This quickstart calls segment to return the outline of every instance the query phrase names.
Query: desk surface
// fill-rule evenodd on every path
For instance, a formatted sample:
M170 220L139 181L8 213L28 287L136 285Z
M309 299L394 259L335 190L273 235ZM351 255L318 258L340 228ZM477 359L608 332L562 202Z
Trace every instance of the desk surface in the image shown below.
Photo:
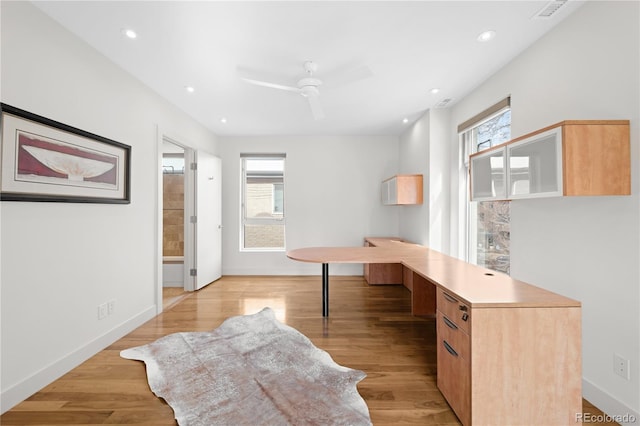
M317 263L399 263L441 288L456 295L474 308L497 307L581 307L580 302L512 278L505 274L489 270L446 255L426 247L389 238L366 238L373 247L317 247L296 249L288 252L287 256L293 260Z

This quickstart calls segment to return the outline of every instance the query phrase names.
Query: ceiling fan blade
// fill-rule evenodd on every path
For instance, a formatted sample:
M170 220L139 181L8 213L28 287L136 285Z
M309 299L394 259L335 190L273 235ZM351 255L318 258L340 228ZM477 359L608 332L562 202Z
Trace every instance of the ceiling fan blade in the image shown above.
M295 92L299 93L299 89L295 87L282 85L274 83L266 82L263 81L246 78L240 77L246 82L256 85L275 89L284 90Z
M300 89L296 87L284 85L276 83L261 80L257 78L253 77L252 72L246 68L238 67L237 72L238 76L244 81L248 83L260 86L281 90L291 91L293 92L300 93Z
M323 80L327 88L333 88L342 86L373 77L373 72L368 66L363 64L355 67L339 69L323 76Z
M310 95L312 96L307 96L307 98L313 116L315 120L321 120L325 117L323 109L318 96L316 95Z

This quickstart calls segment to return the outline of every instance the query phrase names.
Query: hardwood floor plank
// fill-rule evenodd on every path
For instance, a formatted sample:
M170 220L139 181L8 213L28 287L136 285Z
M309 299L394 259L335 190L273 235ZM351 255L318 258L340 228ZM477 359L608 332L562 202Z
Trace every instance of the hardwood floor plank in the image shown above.
M103 424L111 415L113 411L100 411L96 410L86 411L69 411L65 410L45 411L32 411L34 412L12 410L2 415L2 425L59 425L84 424Z
M0 425L53 425L146 424L159 426L176 424L170 407L149 390L144 363L121 358L119 354L122 349L146 344L170 333L214 330L228 317L256 312L269 305L281 321L295 328L308 337L316 346L327 351L336 362L347 367L363 370L368 376L358 384L358 390L369 406L372 421L376 425L459 425L458 421L436 386L435 319L414 317L410 313L410 293L402 286L368 286L362 277L331 277L330 318L323 318L321 314L321 277L280 276L276 277L243 276L239 277L225 277L197 292L179 296L180 300L169 303L164 313L154 318L1 416ZM598 414L599 410L585 401L585 412ZM175 299L177 291L168 296Z

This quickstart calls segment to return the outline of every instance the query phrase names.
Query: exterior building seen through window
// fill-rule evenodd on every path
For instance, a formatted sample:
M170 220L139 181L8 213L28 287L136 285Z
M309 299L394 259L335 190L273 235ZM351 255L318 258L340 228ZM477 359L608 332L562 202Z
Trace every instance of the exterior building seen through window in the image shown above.
M241 154L242 168L242 197L241 250L285 250L285 225L284 198L285 191L284 176L285 154Z
M467 261L499 272L510 273L510 201L492 201L474 202L468 201L467 216ZM509 141L511 137L511 110L507 108L467 130L461 135L468 178L469 155ZM468 181L465 188L469 188Z

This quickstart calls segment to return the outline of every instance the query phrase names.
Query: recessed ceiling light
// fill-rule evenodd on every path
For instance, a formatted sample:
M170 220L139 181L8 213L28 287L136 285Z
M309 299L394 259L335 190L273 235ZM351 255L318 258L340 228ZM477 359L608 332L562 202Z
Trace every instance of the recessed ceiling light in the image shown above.
M436 94L441 90L438 88L432 88L430 91L431 94Z
M222 124L226 124L227 123L227 119L224 117L220 119L220 121Z
M496 33L496 32L492 30L487 30L489 31L485 31L478 35L477 40L480 42L486 42L491 40L495 37Z
M137 38L137 34L134 30L130 29L123 29L122 32L125 36L131 39L133 39Z
M190 93L193 93L195 91L194 87L190 86L185 86L185 90Z
M401 121L406 124L407 122L408 124L409 119L407 118L405 118Z

